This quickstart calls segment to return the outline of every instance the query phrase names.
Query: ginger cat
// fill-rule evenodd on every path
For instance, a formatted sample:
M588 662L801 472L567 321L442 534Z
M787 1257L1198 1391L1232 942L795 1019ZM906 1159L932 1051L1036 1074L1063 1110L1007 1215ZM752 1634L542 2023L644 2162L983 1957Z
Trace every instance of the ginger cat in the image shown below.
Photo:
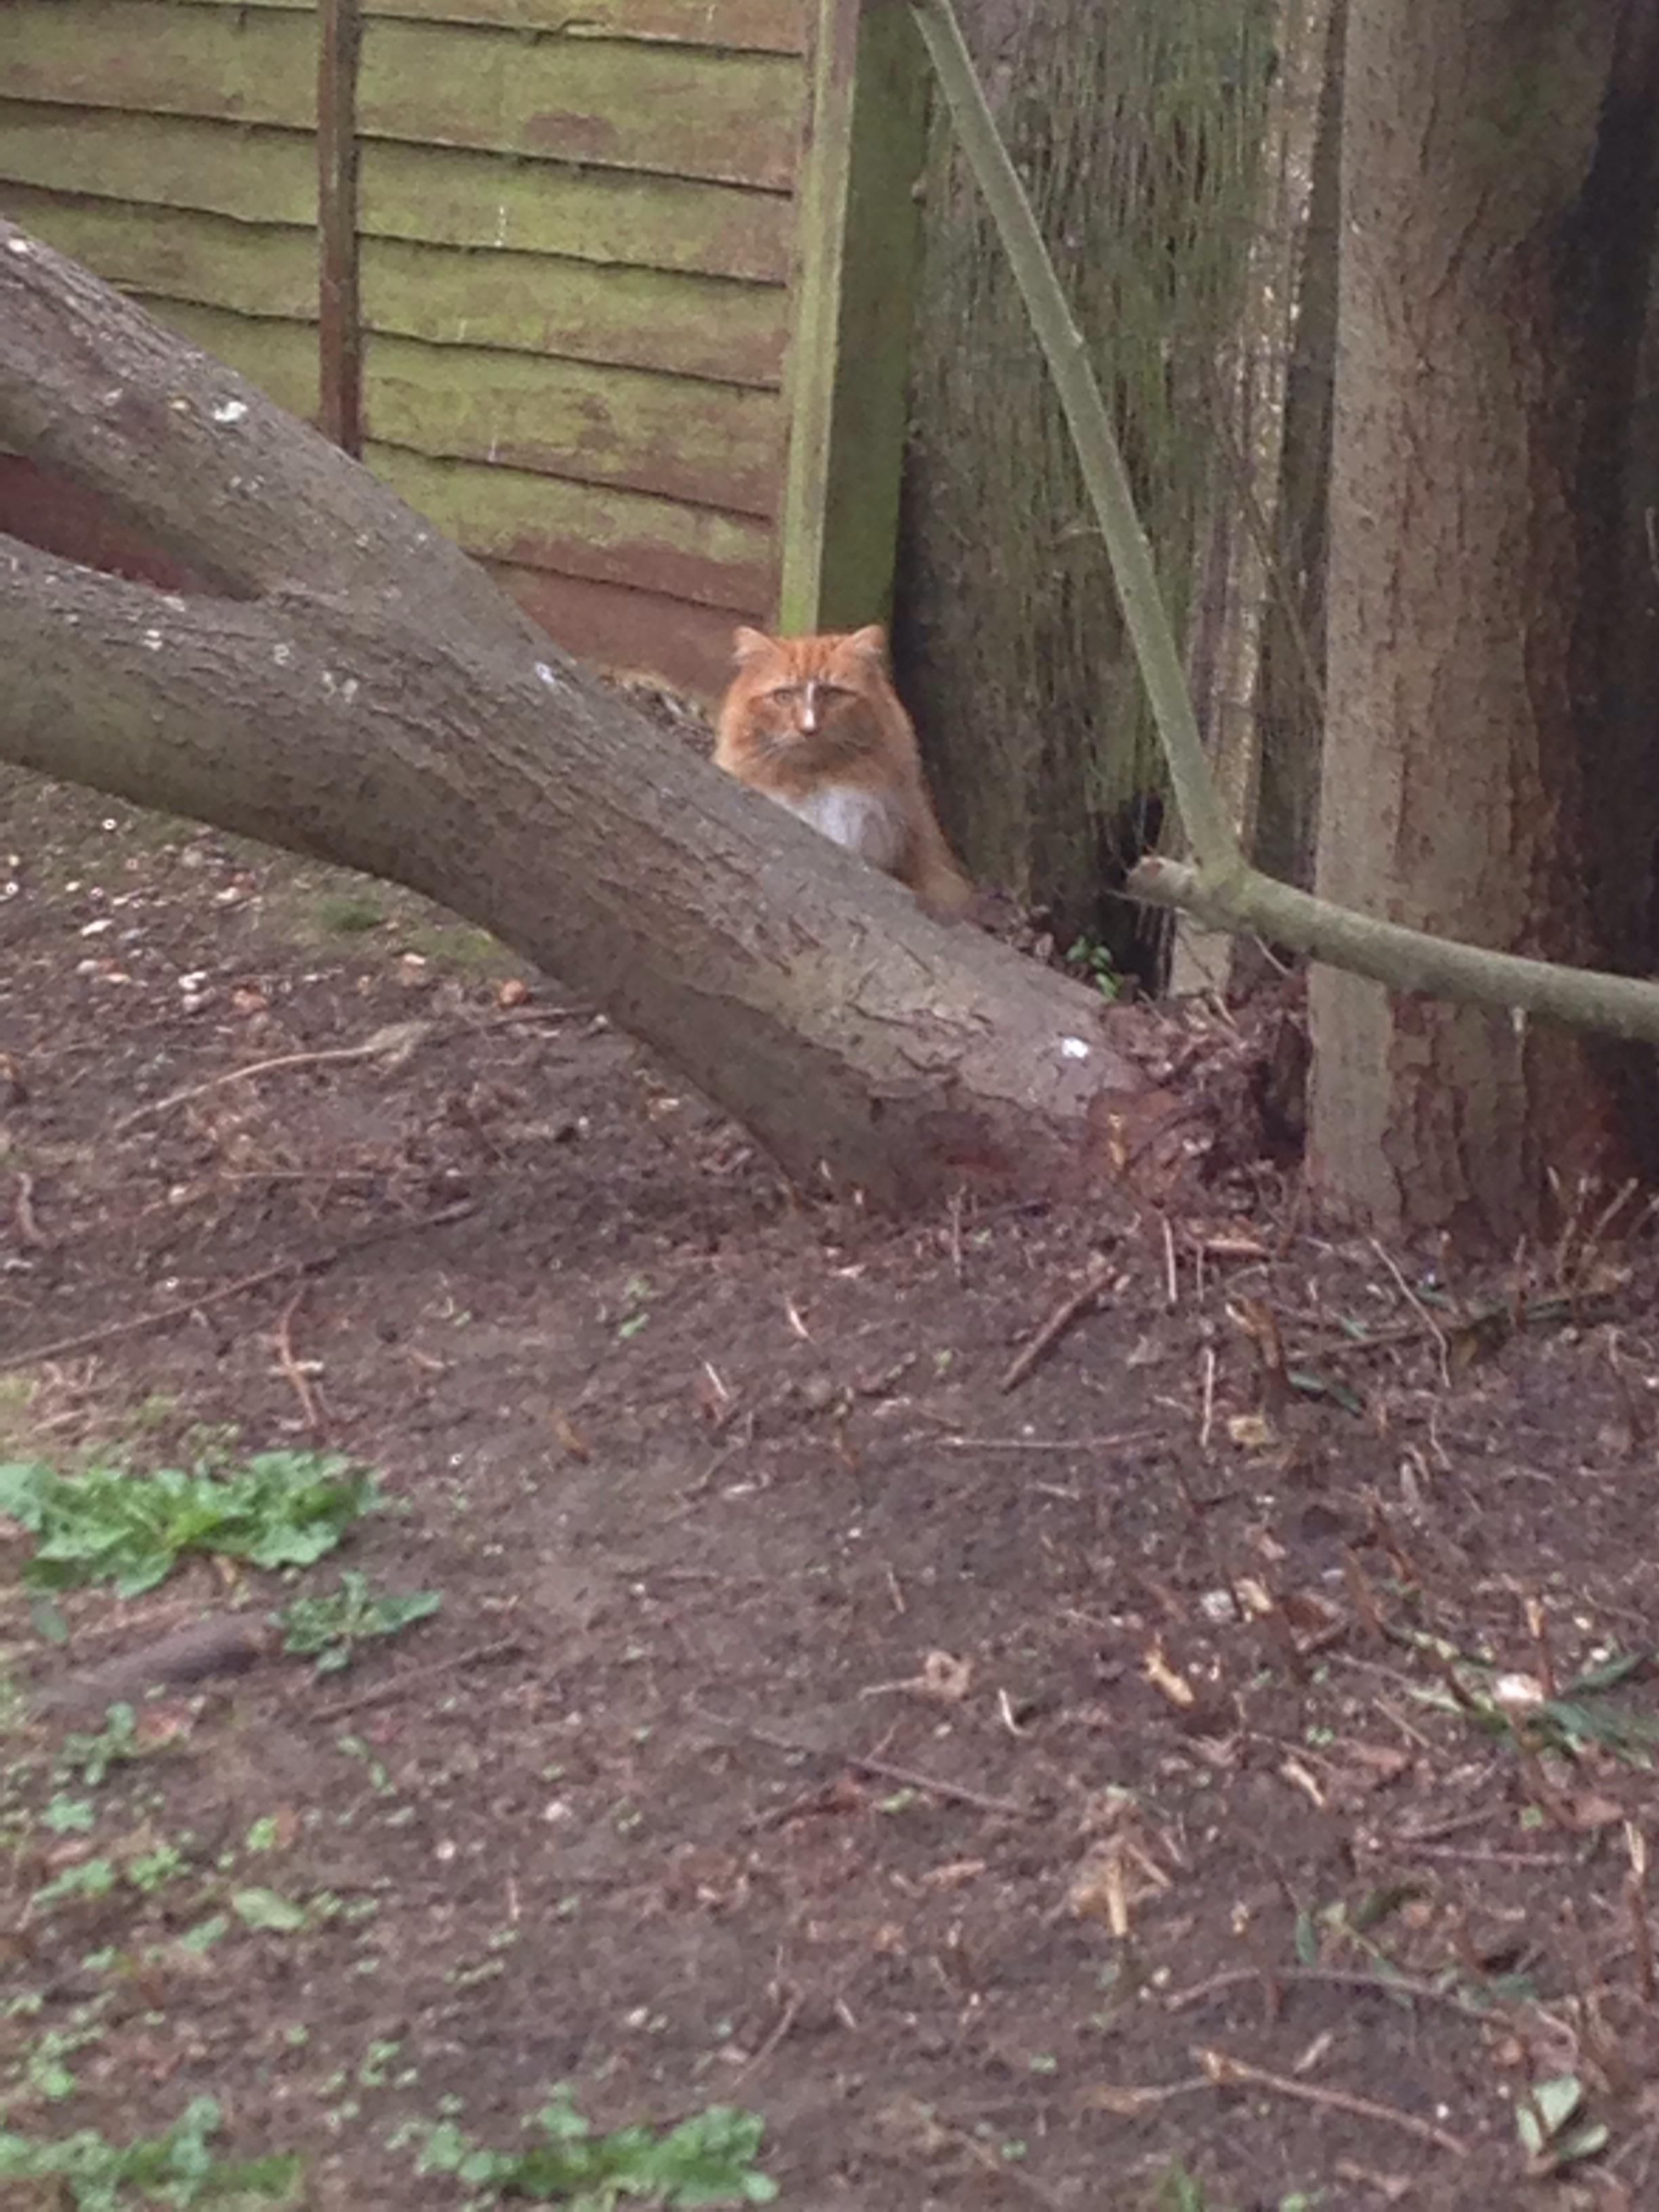
M936 915L959 915L975 896L937 821L926 785L913 726L888 678L885 631L872 625L852 633L778 639L741 627L733 638L738 670L718 717L715 763L872 866L898 878Z

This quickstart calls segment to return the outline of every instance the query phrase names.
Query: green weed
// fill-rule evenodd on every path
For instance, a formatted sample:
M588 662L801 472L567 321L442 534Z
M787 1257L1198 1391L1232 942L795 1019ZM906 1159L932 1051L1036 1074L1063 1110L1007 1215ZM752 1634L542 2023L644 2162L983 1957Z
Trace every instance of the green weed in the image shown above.
M347 1570L342 1573L339 1589L332 1594L296 1598L274 1617L285 1632L283 1650L292 1656L315 1656L318 1674L340 1671L351 1664L358 1644L368 1638L391 1636L438 1611L442 1602L440 1594L429 1591L371 1597L366 1576Z
M533 2120L548 2140L522 2153L496 2152L475 2144L451 2121L431 2129L417 2163L418 2172L453 2174L472 2189L568 2205L574 2212L611 2212L624 2197L663 2207L764 2204L775 2200L778 2185L755 2166L764 2127L758 2117L714 2106L663 2134L640 2124L599 2137L562 2090Z
M1116 1000L1123 983L1106 945L1086 935L1079 937L1064 955L1065 964L1079 981L1091 983L1104 999Z
M211 2097L193 2100L181 2118L165 2135L113 2146L94 2130L83 2130L57 2142L40 2142L17 2134L0 2131L0 2180L57 2182L54 2201L76 2208L76 2212L125 2212L142 2203L185 2209L236 2194L293 2201L301 2171L297 2155L280 2154L251 2161L228 2161L215 2158L209 2143L222 2124L219 2106Z
M336 1547L352 1522L380 1504L378 1478L338 1455L277 1451L257 1455L228 1474L167 1468L145 1476L103 1466L68 1479L40 1462L0 1465L0 1512L19 1522L37 1540L23 1578L32 1589L54 1590L108 1578L122 1598L143 1593L164 1580L182 1555L194 1551L246 1560L264 1569L309 1565Z

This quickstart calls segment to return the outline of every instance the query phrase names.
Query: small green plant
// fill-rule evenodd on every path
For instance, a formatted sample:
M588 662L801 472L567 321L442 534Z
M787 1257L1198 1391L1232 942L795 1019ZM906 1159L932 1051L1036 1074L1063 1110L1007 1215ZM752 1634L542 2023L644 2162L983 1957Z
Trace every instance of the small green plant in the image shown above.
M137 1595L164 1580L181 1556L194 1551L245 1559L264 1569L309 1565L334 1547L354 1520L380 1504L378 1478L339 1455L277 1451L257 1455L227 1474L168 1468L147 1475L100 1467L68 1479L39 1462L0 1465L0 1511L21 1523L37 1540L24 1578L34 1589L58 1589L108 1578L120 1597Z
M1207 2212L1209 2201L1203 2185L1178 2161L1166 2170L1159 2184L1157 2203L1159 2212Z
M112 2146L95 2131L85 2130L56 2142L40 2142L15 2133L0 2132L0 2180L57 2182L53 2202L76 2208L76 2212L125 2212L143 2203L184 2209L234 2195L291 2199L300 2180L301 2160L294 2154L280 2154L251 2161L228 2161L215 2158L209 2143L222 2124L217 2101L207 2096L192 2100L179 2120L162 2136Z
M452 2122L431 2129L417 2163L418 2172L453 2174L471 2189L568 2205L574 2212L611 2212L625 2197L665 2208L769 2203L777 2197L777 2185L754 2166L764 2130L759 2117L714 2106L663 2134L640 2124L599 2137L560 2089L533 2121L548 2140L522 2153L496 2152L475 2144Z
M67 1736L56 1761L55 1772L59 1777L78 1776L88 1788L98 1788L114 1765L135 1761L144 1756L144 1747L138 1741L135 1711L130 1703L116 1703L106 1708L105 1729L96 1734L72 1733Z
M1516 2109L1516 2129L1535 2177L1553 2172L1595 2155L1606 2147L1610 2134L1606 2124L1584 2117L1584 2086L1574 2076L1558 2076L1534 2084Z
M1121 992L1122 981L1106 945L1085 934L1079 937L1064 955L1065 964L1079 980L1092 984L1103 998L1115 1001Z
M31 1901L33 1910L44 1911L58 1903L75 1899L100 1901L113 1892L120 1877L112 1860L100 1856L72 1864L35 1893Z
M637 1275L629 1279L623 1287L623 1304L626 1312L615 1330L618 1340L627 1341L647 1328L650 1317L648 1303L652 1294L652 1285L645 1276Z
M335 1593L295 1599L275 1617L285 1632L283 1650L292 1656L314 1656L319 1675L348 1668L355 1656L356 1644L368 1638L391 1636L440 1610L441 1596L430 1591L370 1596L368 1578L358 1571L343 1571Z

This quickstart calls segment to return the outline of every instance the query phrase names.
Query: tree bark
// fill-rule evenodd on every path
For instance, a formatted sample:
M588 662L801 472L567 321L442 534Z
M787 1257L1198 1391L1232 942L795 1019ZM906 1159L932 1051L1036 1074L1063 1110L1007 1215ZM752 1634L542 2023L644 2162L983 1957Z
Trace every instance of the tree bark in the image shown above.
M1620 581L1619 485L1597 449L1602 394L1626 392L1644 314L1641 285L1653 229L1656 20L1654 0L1556 8L1526 0L1374 0L1352 12L1346 65L1342 256L1332 499L1328 702L1317 878L1322 896L1409 925L1503 950L1577 963L1632 957L1599 927L1589 885L1598 714L1580 641ZM1310 987L1315 1056L1312 1170L1323 1192L1386 1226L1441 1229L1508 1241L1541 1224L1552 1174L1621 1172L1628 1159L1626 1103L1611 1047L1514 1022L1504 1012L1431 1004L1324 969Z
M404 883L471 918L593 1000L744 1124L797 1180L821 1170L886 1207L918 1204L964 1182L989 1192L1030 1193L1091 1175L1116 1099L1146 1088L1111 1042L1097 1000L969 928L936 926L907 895L654 729L551 646L469 560L345 456L76 265L0 222L0 438L88 489L206 584L201 594L162 594L0 538L0 756L28 767Z

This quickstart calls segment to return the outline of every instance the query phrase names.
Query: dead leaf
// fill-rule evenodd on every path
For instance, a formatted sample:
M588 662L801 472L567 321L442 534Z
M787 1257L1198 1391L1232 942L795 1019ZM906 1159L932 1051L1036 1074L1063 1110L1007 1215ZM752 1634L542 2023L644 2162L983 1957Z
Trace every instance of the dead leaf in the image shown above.
M1115 1844L1109 1844L1087 1852L1067 1887L1067 1904L1073 1914L1079 1918L1104 1921L1115 1938L1124 1940L1130 1930L1129 1907L1122 1854Z
M510 977L501 982L496 992L497 1005L506 1010L525 1004L531 996L530 987L521 977Z
M987 1871L987 1862L981 1859L969 1859L944 1863L924 1872L919 1878L921 1886L932 1888L953 1888L962 1887L974 1881Z
M1279 1771L1281 1777L1303 1791L1317 1809L1326 1809L1328 1801L1322 1786L1308 1768L1292 1756L1287 1756L1280 1764Z
M973 1672L971 1662L938 1650L929 1651L923 1660L921 1674L916 1686L926 1693L947 1702L960 1702L968 1696Z
M1626 1817L1624 1807L1607 1796L1588 1791L1578 1794L1569 1800L1566 1808L1567 1825L1576 1830L1587 1832L1620 1824Z
M1260 1449L1267 1448L1275 1441L1275 1431L1270 1421L1260 1412L1231 1416L1225 1424L1231 1441L1243 1449Z
M693 1383L692 1391L694 1403L702 1417L716 1430L724 1425L736 1403L735 1397L712 1364L704 1361Z
M591 1447L587 1440L561 1407L556 1406L551 1408L549 1418L557 1440L568 1456L580 1462L586 1462L592 1456Z
M1411 1768L1413 1755L1396 1747L1378 1745L1360 1741L1350 1741L1343 1745L1344 1755L1353 1764L1367 1770L1376 1777L1379 1783L1397 1779Z
M1172 1703L1183 1708L1191 1708L1196 1702L1196 1693L1187 1680L1170 1666L1160 1645L1155 1644L1148 1651L1144 1661L1144 1671L1148 1680Z

